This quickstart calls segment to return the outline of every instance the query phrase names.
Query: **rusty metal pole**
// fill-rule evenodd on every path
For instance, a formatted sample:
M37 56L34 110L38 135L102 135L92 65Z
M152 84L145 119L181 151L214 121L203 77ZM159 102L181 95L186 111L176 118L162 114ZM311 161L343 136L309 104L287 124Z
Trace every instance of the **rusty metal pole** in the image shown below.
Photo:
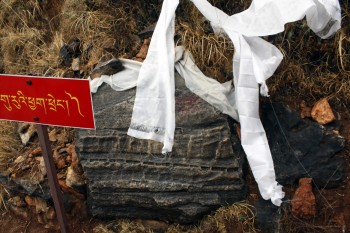
M37 124L36 127L41 147L46 169L51 195L52 196L56 212L57 219L59 223L62 233L68 233L68 229L67 220L63 205L63 201L61 191L58 182L57 174L52 155L51 145L49 139L46 125L41 125Z

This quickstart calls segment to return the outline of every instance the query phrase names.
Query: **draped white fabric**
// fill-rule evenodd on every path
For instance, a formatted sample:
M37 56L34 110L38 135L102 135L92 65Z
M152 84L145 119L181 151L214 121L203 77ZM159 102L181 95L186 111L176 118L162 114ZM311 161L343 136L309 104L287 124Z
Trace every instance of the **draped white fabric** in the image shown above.
M271 199L272 203L279 206L284 195L282 188L276 181L275 173L271 154L264 129L259 117L259 83L261 95L268 96L268 89L265 82L275 71L283 57L280 51L273 45L259 37L275 34L283 31L286 23L302 19L306 16L308 26L318 35L322 38L326 38L334 34L340 27L341 18L339 2L335 0L254 0L248 9L240 13L230 16L212 5L206 0L191 0L199 10L210 22L215 32L226 34L233 42L235 49L233 61L233 68L235 92L233 92L231 83L226 83L215 89L222 91L221 95L216 92L208 94L208 89L203 89L200 85L221 85L216 82L210 83L202 73L197 71L193 62L188 56L175 64L176 69L184 77L189 88L219 109L239 121L241 125L241 141L260 192L264 199ZM164 143L163 152L168 152L172 150L175 123L174 102L174 41L174 21L175 11L178 1L164 0L161 14L152 38L149 51L146 60L142 65L137 83L137 91L132 121L128 134L140 138L157 140ZM220 100L226 104L219 104Z
M226 114L235 119L238 119L238 115L235 106L234 96L235 94L232 82L229 81L222 84L212 78L205 76L195 64L192 57L186 50L185 52L182 46L177 46L175 50L175 67L179 74L185 81L186 87L221 112ZM90 80L90 89L92 93L96 93L98 89L103 83L107 83L113 89L116 91L124 91L136 87L138 82L138 78L142 64L143 63L127 59L120 59L125 69L124 70L113 75L103 75L99 78Z
M164 0L161 13L150 44L147 56L142 65L137 83L137 89L131 124L128 131L128 135L143 139L152 139L163 143L162 153L171 152L173 144L175 127L175 101L174 96L175 92L174 73L174 65L175 53L174 49L175 11L180 0Z
M320 36L324 38L333 34L340 26L341 15L338 1L332 0L327 1L311 0L259 0L253 1L251 5L247 10L233 16L229 16L205 0L191 0L201 12L211 23L214 29L219 32L226 33L233 43L235 48L235 52L233 60L234 82L236 90L236 104L241 125L241 142L260 192L264 199L271 199L272 203L279 206L284 195L282 188L276 181L273 162L269 146L264 129L259 117L259 84L261 84L260 94L268 96L268 89L266 85L266 80L273 74L280 63L283 57L281 53L276 47L257 36L263 36L275 34L284 30L284 24L302 19L306 16L309 27Z

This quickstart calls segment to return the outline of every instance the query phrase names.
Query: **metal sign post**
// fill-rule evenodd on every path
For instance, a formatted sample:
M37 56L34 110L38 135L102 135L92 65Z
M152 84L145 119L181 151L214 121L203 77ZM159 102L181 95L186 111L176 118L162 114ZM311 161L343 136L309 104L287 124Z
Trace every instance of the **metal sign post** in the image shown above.
M52 153L51 146L48 135L47 126L45 125L36 125L36 127L42 151L42 153L45 164L51 195L52 196L56 212L56 214L62 233L68 233L68 228L66 215L64 209L62 196L60 188L58 182L57 174L54 162L52 157Z
M57 174L52 155L51 145L48 136L47 125L92 129L95 128L94 116L93 112L89 81L85 80L54 78L11 75L4 75L0 74L0 119L35 123L41 147L48 179L51 194L55 208L57 217L62 233L68 233L68 226L63 204L61 191L58 182Z

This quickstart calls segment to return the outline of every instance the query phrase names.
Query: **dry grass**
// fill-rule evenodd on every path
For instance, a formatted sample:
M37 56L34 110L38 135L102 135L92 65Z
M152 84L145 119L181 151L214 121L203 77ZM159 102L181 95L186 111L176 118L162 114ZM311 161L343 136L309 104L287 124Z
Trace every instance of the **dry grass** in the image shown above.
M17 124L14 122L4 121L0 121L0 133L1 137L0 144L0 171L5 169L9 160L17 156L20 149L21 149L22 145L18 136L16 132L17 132Z
M200 222L198 226L184 226L176 224L169 225L165 227L162 223L162 232L171 233L200 233L215 232L219 233L238 232L254 233L257 232L254 226L254 207L244 202L240 202L229 206L220 208L213 214L206 217ZM112 233L116 232L125 233L129 232L136 233L147 233L158 232L157 229L152 229L152 227L142 224L142 222L126 220L117 220L105 225L100 225L94 228L94 233Z
M62 76L72 68L62 66L59 52L61 47L73 37L77 37L81 42L81 64L82 76L87 77L96 64L114 57L122 57L131 58L137 53L141 45L141 41L136 36L143 28L155 22L160 12L161 4L156 0L151 0L146 3L142 0L128 1L110 1L94 0L82 1L72 0L58 1L49 5L43 1L31 0L27 1L13 0L2 0L0 6L0 71L5 73L28 74L51 76ZM297 95L311 103L322 97L330 97L334 105L348 107L350 103L350 62L349 7L346 1L342 4L343 16L343 28L336 36L329 40L321 40L307 28L305 21L288 24L285 32L267 39L280 48L286 57L274 76L269 79L268 84L272 97ZM190 1L182 0L177 11L177 33L181 39L181 43L193 54L196 63L206 75L210 76L222 82L232 78L232 60L234 48L230 40L222 36L215 35L202 15ZM252 0L230 1L212 0L209 2L230 14L237 13L247 8Z
M116 222L112 222L106 225L98 225L98 226L94 228L93 232L96 233L116 233L114 232L123 233L152 233L154 232L150 229L140 224L133 221L127 220L121 220Z
M295 95L300 97L305 100L311 105L317 100L324 97L329 97L333 106L338 108L350 106L350 36L349 32L350 14L349 6L343 1L342 10L342 22L343 28L332 38L325 40L319 38L307 28L305 21L293 23L286 26L286 30L283 34L269 39L280 48L284 55L284 60L273 77L268 80L268 85L273 98L288 98Z
M7 211L6 200L10 197L10 193L8 192L7 188L0 183L0 213L4 211Z
M322 219L322 221L316 218L322 218L322 216L316 216L315 218L308 220L302 219L297 217L292 214L289 208L285 208L283 211L283 215L280 221L281 226L281 230L285 233L305 233L303 232L311 233L328 233L345 232L344 225L340 225L339 223L335 222L330 219ZM323 214L322 211L327 211L325 215L329 216L333 214L334 216L334 210L325 208L324 210L320 211L319 215Z
M202 233L209 232L246 232L255 233L256 231L254 225L254 217L255 219L254 207L244 202L240 202L234 204L227 207L223 207L217 210L214 215L211 215L202 220L197 230L197 231Z
M59 52L61 47L75 37L81 41L80 49L82 53L81 70L86 72L82 75L87 76L97 63L116 57L123 57L132 58L138 51L142 43L136 35L146 26L156 21L160 6L156 0L152 0L147 4L141 0L137 0L132 3L128 1L110 1L90 0L84 1L70 0L51 2L32 0L27 1L11 0L2 0L0 6L0 71L5 73L30 74L48 76L62 76L71 68L62 66Z
M180 7L180 15L177 20L178 24L177 30L181 37L181 42L187 50L191 52L198 67L208 76L216 79L221 82L224 82L232 78L232 60L234 52L233 43L227 38L221 35L215 35L209 24L193 4L187 1L182 1ZM243 8L243 6L226 2L222 1L210 1L215 5L221 8L230 9L232 14L236 8ZM242 2L248 2L247 0Z

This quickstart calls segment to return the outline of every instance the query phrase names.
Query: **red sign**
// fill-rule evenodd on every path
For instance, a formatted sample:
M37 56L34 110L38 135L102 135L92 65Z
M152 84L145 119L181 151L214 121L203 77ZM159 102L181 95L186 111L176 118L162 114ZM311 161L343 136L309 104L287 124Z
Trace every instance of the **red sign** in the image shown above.
M0 75L0 119L17 121L30 122L40 124L62 126L81 128L95 128L90 88L88 80L74 79L37 77L29 76L5 75Z

